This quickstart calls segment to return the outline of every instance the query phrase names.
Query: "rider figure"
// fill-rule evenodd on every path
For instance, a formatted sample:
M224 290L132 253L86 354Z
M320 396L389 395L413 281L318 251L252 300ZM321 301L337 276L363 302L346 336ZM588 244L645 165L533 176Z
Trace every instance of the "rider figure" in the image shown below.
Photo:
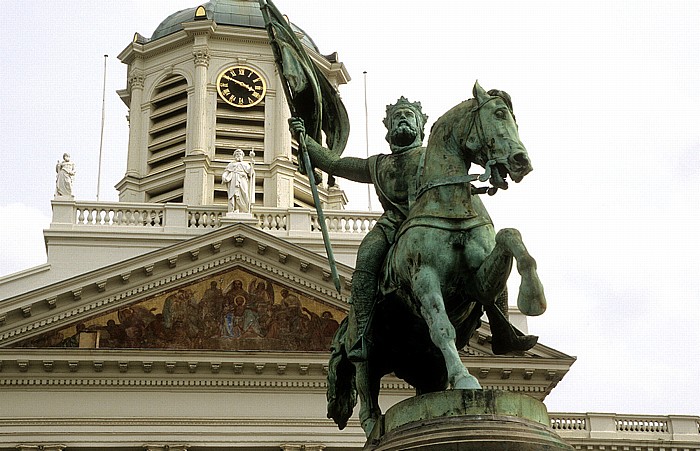
M425 150L422 146L427 115L423 114L420 102L410 102L402 96L395 104L387 106L384 124L387 129L386 137L392 153L375 155L366 159L351 157L340 158L322 147L306 134L306 144L313 165L330 174L358 182L373 183L384 211L373 229L365 236L359 247L351 287L351 298L359 340L348 350L348 358L353 361L366 361L371 348L371 329L370 318L379 290L378 280L384 260L395 239L397 231L408 215L409 205L409 192L415 188L418 169ZM303 121L297 117L289 120L291 133L298 138L304 131ZM508 335L518 335L517 331L509 325L504 317L492 319L490 314L489 320L506 322L506 327L498 327ZM534 345L530 337L528 345L508 346L508 351L528 349ZM509 336L506 340L511 343L525 337Z

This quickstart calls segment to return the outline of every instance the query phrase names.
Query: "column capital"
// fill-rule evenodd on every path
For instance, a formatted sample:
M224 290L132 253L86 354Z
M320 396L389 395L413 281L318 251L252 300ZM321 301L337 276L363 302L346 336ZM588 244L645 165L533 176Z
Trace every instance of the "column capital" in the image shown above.
M200 66L209 67L210 56L208 48L202 48L200 49L194 49L193 53L195 64L195 66Z
M144 83L145 79L144 74L140 72L135 71L128 75L128 82L129 86L133 89L144 89Z

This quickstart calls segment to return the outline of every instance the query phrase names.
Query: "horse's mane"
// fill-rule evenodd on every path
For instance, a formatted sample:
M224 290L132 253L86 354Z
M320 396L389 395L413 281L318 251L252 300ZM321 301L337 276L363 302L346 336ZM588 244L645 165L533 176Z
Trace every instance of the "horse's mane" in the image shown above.
M476 99L472 98L458 104L449 110L439 118L436 121L431 128L430 133L429 142L434 139L439 139L444 142L452 136L456 126L460 130L465 130L467 122L471 117L471 111L475 105ZM515 119L511 97L507 92L499 90L493 89L488 91L489 96L496 96L501 98L507 106Z
M476 100L472 98L462 102L452 108L438 118L431 128L428 143L438 139L442 142L446 142L453 134L453 130L457 127L463 129L471 116L471 111Z

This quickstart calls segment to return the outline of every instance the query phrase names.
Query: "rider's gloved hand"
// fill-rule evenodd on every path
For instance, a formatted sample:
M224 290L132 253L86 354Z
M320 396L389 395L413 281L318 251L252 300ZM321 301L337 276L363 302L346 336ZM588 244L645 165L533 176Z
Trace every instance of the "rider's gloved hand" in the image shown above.
M305 128L304 123L302 118L296 117L291 117L288 121L289 125L289 129L293 136L298 138L300 135L305 133Z

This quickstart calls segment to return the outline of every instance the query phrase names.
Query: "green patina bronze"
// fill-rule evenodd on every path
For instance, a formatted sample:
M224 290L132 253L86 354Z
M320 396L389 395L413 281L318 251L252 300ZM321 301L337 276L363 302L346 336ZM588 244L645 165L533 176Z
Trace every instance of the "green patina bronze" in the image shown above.
M419 102L413 103L402 97L396 104L388 106L385 121L391 153L364 159L340 156L325 149L307 135L306 143L313 165L333 175L374 185L385 211L359 247L351 289L352 311L335 336L329 368L328 415L344 428L359 395L361 403L360 417L367 435L382 414L378 404L379 382L382 376L392 372L416 387L418 394L440 391L449 387L461 389L480 389L479 383L464 367L458 353L479 326L482 314L486 312L493 335L494 353L522 352L535 345L538 338L522 334L509 323L504 313L507 302L506 283L514 258L522 279L518 296L518 308L527 315L539 315L545 310L546 303L534 260L527 251L517 230L505 229L496 232L478 194L493 194L508 187L507 177L518 183L532 169L526 150L519 138L510 98L505 92L493 90L486 93L476 82L473 91L474 97L452 108L434 123L427 147L422 147L426 119ZM304 136L304 122L293 117L289 127L296 136ZM483 175L469 174L472 164L484 167ZM475 188L476 180L490 183L486 188Z

